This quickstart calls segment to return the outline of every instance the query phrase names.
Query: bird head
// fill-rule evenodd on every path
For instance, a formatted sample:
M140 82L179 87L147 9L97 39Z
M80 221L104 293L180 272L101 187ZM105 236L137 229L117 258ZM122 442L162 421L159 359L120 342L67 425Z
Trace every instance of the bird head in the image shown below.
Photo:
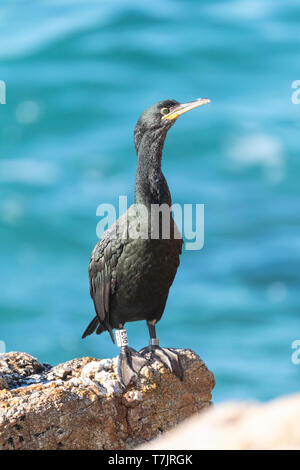
M193 101L185 103L179 103L178 101L170 99L161 101L146 109L139 118L136 125L134 134L136 151L138 151L139 144L143 136L147 132L160 133L165 135L175 122L179 116L197 107L201 106L210 102L210 100L206 98L200 98Z

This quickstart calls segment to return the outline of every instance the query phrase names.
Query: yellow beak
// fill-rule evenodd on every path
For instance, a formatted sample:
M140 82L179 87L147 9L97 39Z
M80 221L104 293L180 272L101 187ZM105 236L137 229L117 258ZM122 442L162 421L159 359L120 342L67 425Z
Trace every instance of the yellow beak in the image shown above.
M210 103L210 100L207 98L199 98L197 100L181 104L172 109L170 113L162 116L163 121L165 119L172 120L177 118L181 115L197 107L201 106L205 104Z

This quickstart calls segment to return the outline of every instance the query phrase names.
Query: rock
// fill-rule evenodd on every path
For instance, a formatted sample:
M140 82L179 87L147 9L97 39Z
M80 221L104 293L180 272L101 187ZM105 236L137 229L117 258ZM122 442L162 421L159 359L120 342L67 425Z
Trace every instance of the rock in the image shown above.
M9 388L7 383L4 378L0 376L0 390L7 389Z
M176 350L180 354L185 373L183 383L160 363L155 361L142 369L137 380L124 389L120 385L116 372L117 358L99 360L88 357L77 359L52 367L48 364L41 364L30 355L16 352L0 354L0 449L131 449L154 438L164 431L171 428L187 417L211 405L211 392L215 384L213 375L207 368L203 361L192 350Z
M200 415L196 415L150 443L141 447L142 449L157 450L163 449L182 450L224 450L276 450L295 449L300 450L300 394L292 396L282 397L266 404L254 403L228 403L219 405Z
M47 371L51 366L47 364L42 365L34 358L28 354L24 353L8 353L4 354L0 354L0 377L5 381L9 388L15 388L19 386L28 384L33 383L40 380L40 374Z

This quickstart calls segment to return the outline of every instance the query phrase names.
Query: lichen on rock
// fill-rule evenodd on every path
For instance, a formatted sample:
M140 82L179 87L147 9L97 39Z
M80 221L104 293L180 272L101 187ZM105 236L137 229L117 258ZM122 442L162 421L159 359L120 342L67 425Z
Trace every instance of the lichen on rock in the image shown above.
M129 449L151 440L193 414L211 405L211 392L215 384L213 375L207 368L203 361L192 350L176 350L180 355L185 373L182 382L159 362L155 361L144 367L136 381L132 381L125 389L121 386L117 374L117 358L100 360L88 357L72 360L54 367L47 364L41 364L29 354L15 352L0 354L0 449Z

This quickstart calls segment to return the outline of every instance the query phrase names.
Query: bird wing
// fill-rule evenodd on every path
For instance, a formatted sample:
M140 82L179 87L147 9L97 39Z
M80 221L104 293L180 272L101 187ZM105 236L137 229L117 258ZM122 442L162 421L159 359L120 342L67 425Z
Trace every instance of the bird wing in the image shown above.
M123 249L126 239L124 239L124 230L126 230L126 218L122 217L116 221L103 235L92 251L89 267L90 293L94 303L95 310L97 315L87 328L83 336L91 334L97 328L96 333L99 334L104 330L108 330L113 342L114 341L110 319L110 305L111 299L116 289L116 270L118 261Z
M111 295L114 295L116 280L116 274L115 270L117 263L120 244L118 240L111 240L106 236L96 245L92 253L89 266L90 294L93 300L97 316L100 323L100 328L99 332L103 331L102 327L108 330L113 340L112 328L109 320L110 303Z

